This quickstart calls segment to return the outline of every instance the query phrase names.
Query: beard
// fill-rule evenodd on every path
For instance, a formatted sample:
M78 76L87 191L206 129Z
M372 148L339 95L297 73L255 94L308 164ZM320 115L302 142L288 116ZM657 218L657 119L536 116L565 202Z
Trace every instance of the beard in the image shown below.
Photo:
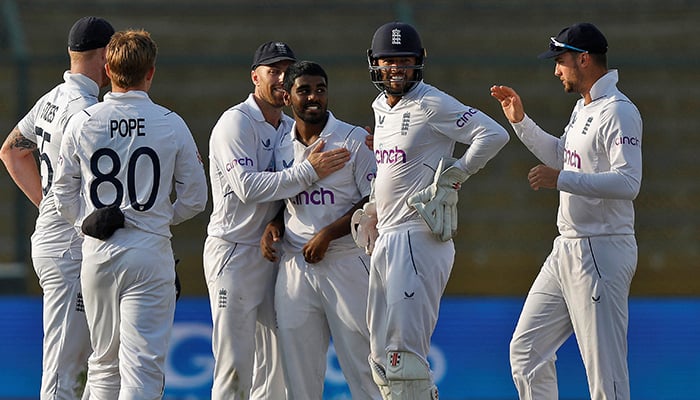
M319 105L318 109L311 111L307 110L306 106L302 107L295 107L294 111L296 116L303 121L308 124L319 124L323 122L327 119L327 109Z

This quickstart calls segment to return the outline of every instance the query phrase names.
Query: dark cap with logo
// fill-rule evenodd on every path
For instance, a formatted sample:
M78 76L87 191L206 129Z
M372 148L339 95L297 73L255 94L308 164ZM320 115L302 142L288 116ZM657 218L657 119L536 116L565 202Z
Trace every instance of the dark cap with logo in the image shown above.
M594 54L606 54L608 45L606 38L597 27L590 23L577 23L561 30L559 34L555 37L550 38L549 49L537 57L543 59L556 57L568 51L593 53Z
M69 33L68 40L68 46L71 51L81 52L104 47L108 44L115 31L111 24L101 17L88 16L80 19L74 23Z
M251 68L254 69L261 65L270 65L283 60L296 61L296 57L290 47L286 43L280 42L272 41L263 44L259 46L254 55L252 66Z

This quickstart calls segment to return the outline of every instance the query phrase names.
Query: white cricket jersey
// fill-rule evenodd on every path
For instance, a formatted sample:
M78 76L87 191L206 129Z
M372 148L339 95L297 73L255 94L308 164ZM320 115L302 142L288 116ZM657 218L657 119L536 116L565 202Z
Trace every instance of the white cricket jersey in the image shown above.
M592 102L586 106L582 97L575 106L569 122L560 138L556 138L540 128L527 116L520 123L512 124L517 135L526 146L546 165L561 170L557 184L560 195L557 225L561 235L570 238L620 234L634 234L634 213L633 202L640 189L642 174L642 119L636 107L617 87L618 75L617 70L611 70L593 85L590 91Z
M18 124L18 128L24 137L36 143L39 153L39 162L43 195L39 208L39 213L32 238L32 257L61 257L70 249L73 259L81 259L80 249L82 241L75 228L59 215L54 204L53 185L61 141L68 120L76 113L98 102L99 88L97 83L86 76L66 71L63 76L64 81L38 100L31 110Z
M252 94L245 101L225 111L213 129L209 144L210 174L213 202L213 209L208 227L208 235L220 238L233 243L241 243L249 245L258 245L266 224L275 217L281 206L280 200L296 195L299 191L318 180L318 176L310 163L306 160L280 173L275 172L274 148L279 143L289 139L289 132L293 123L291 118L283 114L281 122L276 129L266 121Z
M509 136L503 127L481 111L463 104L451 96L421 81L405 95L394 107L390 107L384 94L380 94L372 104L375 115L374 150L377 166L375 190L378 219L377 229L392 227L411 220L423 221L415 209L407 205L407 198L433 183L435 171L442 157L452 157L456 141L470 146L455 165L472 175L482 168L507 143Z
M97 208L118 203L125 216L125 226L153 235L171 238L170 227L194 216L205 208L207 197L206 177L194 140L186 124L179 115L151 101L147 93L142 91L131 91L124 93L107 92L102 103L98 103L75 115L69 123L62 144L54 189L59 213L70 221L79 222ZM137 235L130 235L132 243L114 243L121 246L142 247ZM169 199L174 187L176 195L174 203ZM81 211L81 198L85 202Z
M331 174L286 200L285 227L284 241L285 251L299 252L308 241L319 231L345 214L363 198L369 195L376 168L372 152L365 144L366 129L337 120L329 110L329 118L317 141L308 146L296 139L296 126L292 128L291 134L292 140L278 147L276 159L284 165L291 166L294 160L305 160L311 150L315 147L319 140L325 140L324 151L345 147L351 152L351 158L342 169ZM349 250L362 252L349 234L331 242L328 251L330 253Z

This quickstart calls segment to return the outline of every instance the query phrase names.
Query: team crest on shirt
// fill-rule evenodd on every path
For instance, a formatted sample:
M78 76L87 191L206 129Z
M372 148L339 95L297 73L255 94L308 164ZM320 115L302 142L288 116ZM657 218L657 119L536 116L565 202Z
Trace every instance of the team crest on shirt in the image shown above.
M223 288L219 290L218 295L218 308L226 308L227 306L227 297L228 293L226 289Z
M407 135L410 125L410 112L405 112L402 117L401 131L401 135L403 136Z
M585 125L581 133L582 135L586 135L587 132L593 120L593 118L591 115L587 120Z
M75 311L84 313L85 311L83 297L81 292L78 292L77 294Z

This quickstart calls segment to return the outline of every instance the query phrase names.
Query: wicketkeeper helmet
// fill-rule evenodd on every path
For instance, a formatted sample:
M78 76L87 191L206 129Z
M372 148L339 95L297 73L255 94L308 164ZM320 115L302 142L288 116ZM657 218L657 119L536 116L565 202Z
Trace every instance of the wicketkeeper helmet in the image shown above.
M423 76L424 59L426 55L426 52L422 45L421 39L416 29L410 24L399 22L390 22L379 27L376 31L372 39L371 48L367 50L369 69L372 82L380 91L389 91L390 89L382 77L381 70L388 67L378 67L378 60L381 58L398 57L416 57L416 62L415 66L401 67L398 68L412 69L416 71L413 78L401 93L388 92L391 94L398 95L402 95L409 91L416 83L421 81Z

